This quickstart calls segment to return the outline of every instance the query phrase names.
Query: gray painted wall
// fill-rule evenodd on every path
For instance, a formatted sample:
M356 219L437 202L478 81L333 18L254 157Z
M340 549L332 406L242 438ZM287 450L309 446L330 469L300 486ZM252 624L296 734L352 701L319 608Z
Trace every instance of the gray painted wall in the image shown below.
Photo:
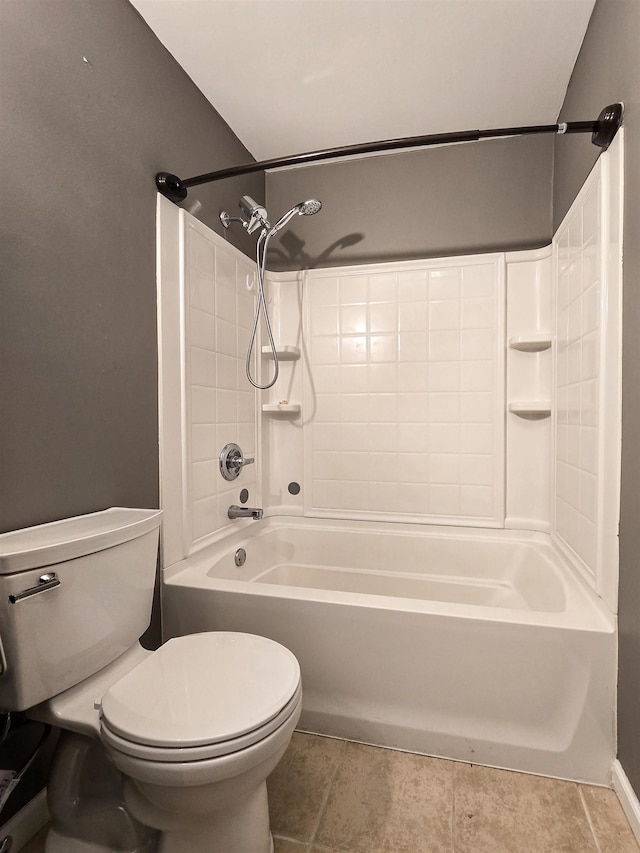
M322 211L312 217L297 217L274 241L267 261L271 269L294 269L302 267L322 267L511 249L535 248L549 243L552 235L551 205L553 136L541 136L487 141L267 173L267 206L273 220L298 201L317 196L324 202Z
M640 793L640 372L640 2L636 0L597 0L587 33L573 73L561 114L561 120L575 120L596 117L602 107L614 101L623 101L625 105L625 176L623 374L622 486L621 495L620 564L618 730L620 761L636 792ZM556 224L560 222L594 161L594 148L585 140L573 137L556 142L554 207Z
M158 507L157 376L155 252L155 172L166 169L184 177L253 159L126 0L2 0L0 7L0 84L2 88L1 232L2 238L0 309L0 532L116 505ZM194 191L189 201L202 200L201 218L221 233L218 212L225 207L235 210L241 194L264 198L264 177L259 175Z
M126 0L0 0L0 82L2 101L0 187L0 532L118 505L158 507L157 357L155 241L155 172L166 169L185 177L252 158ZM218 210L236 207L239 196L247 192L263 199L265 179L260 175L240 181L228 181L191 195L204 203L200 217L221 233ZM5 822L44 785L51 751L48 747L7 802L0 821ZM29 726L17 729L0 750L0 766L7 764L7 750L23 754L29 748ZM157 618L147 635L149 645L158 644Z

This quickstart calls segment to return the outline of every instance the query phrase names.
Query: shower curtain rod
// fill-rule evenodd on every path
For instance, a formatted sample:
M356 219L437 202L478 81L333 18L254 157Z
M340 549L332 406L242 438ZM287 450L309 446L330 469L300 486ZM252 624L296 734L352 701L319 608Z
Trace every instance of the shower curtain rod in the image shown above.
M177 203L185 199L190 187L265 170L308 164L324 160L378 152L476 141L491 138L547 133L563 134L592 132L591 142L604 150L608 148L622 122L623 106L620 102L606 106L595 121L571 122L557 124L478 130L459 131L445 134L435 134L400 138L332 148L250 163L220 170L185 179L181 179L167 171L156 174L156 184L158 191L170 200Z

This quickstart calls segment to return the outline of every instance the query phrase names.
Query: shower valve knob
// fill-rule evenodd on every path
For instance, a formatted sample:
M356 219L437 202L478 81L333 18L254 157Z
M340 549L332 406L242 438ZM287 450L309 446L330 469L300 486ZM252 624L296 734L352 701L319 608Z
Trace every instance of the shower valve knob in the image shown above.
M230 481L237 479L245 465L252 464L256 461L253 457L245 457L240 447L235 443L228 443L223 448L219 457L219 465L221 474L224 479Z

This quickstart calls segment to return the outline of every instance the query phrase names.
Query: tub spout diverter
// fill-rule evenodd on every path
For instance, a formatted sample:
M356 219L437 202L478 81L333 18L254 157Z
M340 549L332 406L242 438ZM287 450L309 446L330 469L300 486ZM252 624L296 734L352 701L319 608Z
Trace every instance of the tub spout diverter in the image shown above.
M260 520L263 516L263 508L254 508L235 505L231 505L228 510L228 516L230 519L245 518L252 518L255 520Z

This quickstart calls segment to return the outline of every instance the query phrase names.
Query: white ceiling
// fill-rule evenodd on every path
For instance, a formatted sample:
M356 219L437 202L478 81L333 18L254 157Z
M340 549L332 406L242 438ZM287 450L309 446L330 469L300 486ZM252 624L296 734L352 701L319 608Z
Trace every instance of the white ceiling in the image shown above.
M257 160L374 140L459 130L556 122L595 0L130 0L155 33Z

